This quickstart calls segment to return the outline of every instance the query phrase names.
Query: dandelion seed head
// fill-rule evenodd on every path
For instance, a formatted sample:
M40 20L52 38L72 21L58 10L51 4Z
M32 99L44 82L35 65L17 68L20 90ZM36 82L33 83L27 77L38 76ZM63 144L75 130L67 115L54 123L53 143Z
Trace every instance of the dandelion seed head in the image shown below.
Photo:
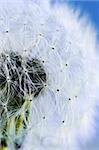
M17 109L21 109L25 100L24 97L28 97L29 100L33 99L32 107L30 111L30 123L28 129L28 133L22 148L26 150L43 149L55 149L64 150L64 149L74 150L73 148L79 149L79 145L77 139L80 135L81 140L85 140L90 139L94 132L93 126L94 122L93 115L94 117L94 111L97 101L97 95L96 90L98 86L97 83L97 63L95 49L96 51L95 33L90 24L86 24L86 20L82 19L80 20L76 14L67 6L50 6L49 2L47 1L40 2L40 0L29 0L26 2L22 0L18 3L10 2L5 0L5 3L1 3L0 9L1 15L0 25L3 25L0 29L0 99L0 115L4 108L4 104L7 102L9 115Z

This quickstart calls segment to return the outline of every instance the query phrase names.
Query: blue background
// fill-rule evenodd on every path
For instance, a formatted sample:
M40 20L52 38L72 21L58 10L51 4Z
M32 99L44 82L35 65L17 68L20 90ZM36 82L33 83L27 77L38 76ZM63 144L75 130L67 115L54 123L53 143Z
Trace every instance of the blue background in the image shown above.
M55 3L68 3L68 4L76 9L77 7L79 9L80 7L81 14L79 15L82 15L87 14L89 18L93 24L97 31L97 36L99 40L99 0L72 0L74 1L70 0L52 0L53 5Z

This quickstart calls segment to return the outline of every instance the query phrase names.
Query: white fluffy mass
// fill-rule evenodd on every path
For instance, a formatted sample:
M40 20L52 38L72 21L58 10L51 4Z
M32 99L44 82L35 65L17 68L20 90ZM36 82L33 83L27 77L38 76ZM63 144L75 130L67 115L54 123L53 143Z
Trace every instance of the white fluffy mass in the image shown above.
M24 140L21 150L81 150L81 144L83 144L90 140L95 134L95 123L94 119L95 115L95 110L98 103L98 90L99 84L98 77L96 49L96 34L94 30L86 18L79 18L79 14L75 12L67 5L62 6L58 5L52 6L49 1L39 0L22 0L18 1L6 0L0 2L0 53L8 51L13 51L18 52L24 57L26 56L36 58L41 61L42 61L47 75L47 85L44 90L37 98L33 100L31 112L31 120L28 128L28 132Z

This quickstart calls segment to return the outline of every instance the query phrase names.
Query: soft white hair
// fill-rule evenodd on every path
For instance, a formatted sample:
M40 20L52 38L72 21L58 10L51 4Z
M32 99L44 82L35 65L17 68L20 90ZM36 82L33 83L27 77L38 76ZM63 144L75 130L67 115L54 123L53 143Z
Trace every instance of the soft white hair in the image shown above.
M29 129L23 145L22 150L80 150L82 144L86 143L88 141L94 136L95 132L95 119L96 107L98 103L98 89L99 85L98 76L98 68L97 63L98 61L96 51L96 33L91 24L86 18L79 18L79 14L75 12L67 5L61 6L59 5L51 6L49 1L31 0L16 0L13 2L10 0L1 0L0 5L0 53L13 50L13 51L17 51L24 57L26 56L36 58L44 61L44 65L48 80L47 81L47 85L44 92L40 94L38 98L33 101L31 112L31 120L28 129Z

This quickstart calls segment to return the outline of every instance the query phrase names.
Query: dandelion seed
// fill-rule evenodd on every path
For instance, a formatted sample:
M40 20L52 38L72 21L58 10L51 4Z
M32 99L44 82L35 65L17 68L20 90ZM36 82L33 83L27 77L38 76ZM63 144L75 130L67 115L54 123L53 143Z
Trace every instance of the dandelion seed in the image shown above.
M64 119L62 122L63 123L65 123Z
M6 34L7 33L10 31L6 30Z
M52 51L53 50L56 48L52 47Z
M57 92L59 92L59 89L57 89Z
M42 118L45 119L45 116Z

